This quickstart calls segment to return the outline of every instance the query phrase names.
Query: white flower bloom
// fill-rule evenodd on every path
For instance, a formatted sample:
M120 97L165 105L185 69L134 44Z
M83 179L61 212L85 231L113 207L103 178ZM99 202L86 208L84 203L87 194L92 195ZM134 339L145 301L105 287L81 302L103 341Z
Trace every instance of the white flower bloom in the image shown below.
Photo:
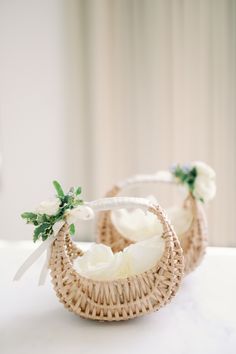
M77 223L75 222L79 220L77 219L87 220L91 219L94 217L94 213L92 209L90 207L82 205L80 205L73 209L69 210L65 213L66 220L68 224L69 224Z
M99 280L103 280L112 279L115 277L118 270L121 264L122 258L120 257L121 253L118 253L114 255L110 247L106 246L102 244L93 244L90 248L82 257L77 258L74 262L74 268L82 275L89 278Z
M149 212L145 213L142 209L138 208L137 209L131 210L122 209L113 211L111 215L112 221L118 231L125 236L134 241L140 241L147 238L154 236L156 234L162 234L162 227L160 223L155 215Z
M198 175L195 181L194 193L193 191L194 196L198 199L203 199L204 202L207 202L213 199L216 193L216 185L214 180L212 179L207 178L209 177Z
M56 214L59 208L60 204L60 200L57 198L52 200L47 200L40 203L38 207L36 209L36 213L50 215L48 216L54 215Z
M201 161L194 161L196 162L192 162L191 165L192 167L196 167L197 171L199 176L204 176L210 179L214 179L215 177L215 172L210 166L205 163Z
M145 213L142 209L136 208L138 209L131 210L121 209L113 211L111 214L112 223L121 234L132 240L136 242L141 241L156 235L161 235L163 231L162 225L158 219L154 214L149 212ZM182 234L187 231L191 224L193 216L190 210L179 206L175 206L166 209L167 216L168 216L178 236ZM145 199L151 200L150 201L155 204L157 202L156 198L153 196L149 196Z
M191 164L192 167L196 167L197 171L197 176L195 182L194 190L193 192L194 196L198 199L203 199L204 202L207 202L214 198L216 192L215 175L215 171L209 166L203 162L199 161L197 161L192 163Z
M129 275L139 274L153 267L161 257L164 251L164 240L159 236L155 236L143 241L132 244L124 249L124 254L127 258L129 262Z
M164 240L158 236L156 237L131 245L124 249L124 251L113 254L111 248L102 244L94 244L82 257L78 257L74 262L74 267L82 276L96 280L111 280L123 278L144 272L154 266L161 257L164 251Z

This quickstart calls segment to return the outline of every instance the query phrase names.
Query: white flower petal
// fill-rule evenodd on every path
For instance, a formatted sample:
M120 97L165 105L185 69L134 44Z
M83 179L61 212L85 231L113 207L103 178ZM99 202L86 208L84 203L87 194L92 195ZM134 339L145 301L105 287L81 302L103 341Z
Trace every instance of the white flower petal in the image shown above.
M201 200L201 199L205 202L207 202L214 198L216 191L215 176L216 176L215 172L210 166L205 163L201 161L196 161L191 163L191 167L196 167L197 171L197 176L195 182L194 189L193 193L196 198Z
M214 180L208 178L208 177L201 175L199 175L196 179L195 181L194 196L199 199L201 198L205 201L203 202L207 202L214 198L214 197L216 193L216 185Z
M149 239L131 245L127 247L124 251L129 258L130 275L138 274L148 270L154 266L161 257L164 251L164 241L160 236L156 236Z
M210 179L215 178L215 172L210 166L205 163L201 161L194 161L196 162L192 162L191 165L192 166L196 167L197 171L199 176L206 176L210 178Z
M155 215L149 212L145 213L142 209L137 208L132 210L121 209L116 211L116 210L111 213L111 218L112 222L120 233L125 236L134 241L140 241L158 234L158 235L162 235L162 226L161 224ZM154 203L156 202L156 198L153 196L149 196L147 199Z
M164 248L164 240L158 236L136 244L128 246L124 251L113 254L112 250L109 247L102 244L94 244L83 256L76 259L73 266L82 276L96 280L112 280L126 277L141 273L153 267L163 254Z
M113 211L111 215L112 222L116 228L121 234L134 241L141 241L156 235L161 235L163 230L160 222L154 214L150 213L145 214L141 209L135 209L132 211L128 211L125 209L117 211ZM186 231L190 227L192 220L192 214L190 210L177 206L169 208L165 210L178 236ZM152 200L153 203L157 202L154 196L148 198Z
M199 199L203 199L204 202L207 202L214 198L216 192L215 175L215 171L209 166L203 162L201 161L196 161L191 164L196 167L197 171L197 176L195 182L194 191L193 193L195 197Z
M52 200L47 200L40 203L38 207L36 209L36 213L50 215L48 216L54 215L56 214L59 208L60 204L60 200L57 198Z

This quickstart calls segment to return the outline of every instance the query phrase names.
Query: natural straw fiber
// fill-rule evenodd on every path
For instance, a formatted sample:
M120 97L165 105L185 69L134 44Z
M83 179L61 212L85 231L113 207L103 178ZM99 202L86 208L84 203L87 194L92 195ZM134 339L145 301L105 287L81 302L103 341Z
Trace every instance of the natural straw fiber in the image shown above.
M109 281L97 281L85 278L78 273L73 268L73 260L77 257L83 255L82 251L73 244L69 235L69 227L67 223L62 227L51 247L50 267L53 285L60 302L62 302L66 308L84 318L102 321L117 321L131 319L158 310L163 306L168 303L178 290L183 274L183 256L179 241L173 229L167 220L164 213L159 205L151 205L147 210L156 215L163 226L163 238L165 242L165 247L163 255L156 265L149 270L137 275L126 278Z
M201 262L207 246L207 225L205 213L199 202L190 193L183 203L185 208L190 208L193 218L191 225L187 231L179 237L181 246L183 250L184 256L185 270L184 268L185 275L193 271ZM118 231L112 222L111 217L111 211L104 211L100 213L98 220L97 242L101 242L111 247L114 253L122 250L135 241L130 240ZM106 195L106 197L116 197L122 190L122 188L115 186Z

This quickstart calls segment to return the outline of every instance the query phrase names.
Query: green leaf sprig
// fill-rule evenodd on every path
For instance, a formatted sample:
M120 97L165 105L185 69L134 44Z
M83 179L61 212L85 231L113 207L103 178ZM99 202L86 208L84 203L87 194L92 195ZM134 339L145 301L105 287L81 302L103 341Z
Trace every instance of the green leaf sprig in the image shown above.
M25 212L20 216L25 219L27 224L33 224L35 227L33 238L34 243L41 238L44 241L51 235L53 234L53 227L55 223L59 221L64 219L65 214L67 210L70 210L78 206L83 204L83 200L80 197L81 191L81 187L76 188L72 187L66 195L58 181L53 181L53 185L56 191L56 196L60 202L58 210L55 215L51 215L29 212ZM71 223L69 231L71 235L75 234L75 225Z
M180 182L188 187L189 191L193 194L195 185L195 181L197 176L197 171L196 167L188 166L183 166L177 165L172 168L172 172L173 174L179 181Z

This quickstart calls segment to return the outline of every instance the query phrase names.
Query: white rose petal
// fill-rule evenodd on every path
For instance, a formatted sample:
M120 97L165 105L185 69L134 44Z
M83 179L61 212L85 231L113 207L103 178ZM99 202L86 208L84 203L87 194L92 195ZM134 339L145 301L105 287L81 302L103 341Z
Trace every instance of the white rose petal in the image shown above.
M57 213L60 205L60 201L57 197L56 199L44 201L40 203L38 207L36 209L36 213L50 215L48 216L55 215Z
M124 251L113 254L111 248L102 244L95 244L81 257L77 258L74 262L73 266L82 276L96 280L111 280L123 278L144 272L153 267L162 256L164 249L164 240L158 236L127 247Z
M196 167L197 171L199 176L205 176L209 178L210 179L214 179L215 177L215 172L210 166L205 163L201 161L194 161L196 162L192 162L191 165L192 167Z
M122 258L120 252L114 255L110 247L106 246L102 244L95 244L81 257L77 258L74 262L74 268L82 275L88 278L99 280L103 280L114 279L117 275L121 266Z
M209 177L198 175L195 181L194 193L193 193L196 198L205 200L203 201L206 202L207 202L214 198L214 197L216 193L216 185L214 180L207 178Z
M155 215L149 212L146 213L141 209L138 208L131 211L130 210L122 209L112 212L111 216L112 222L120 233L127 236L130 239L136 241L140 241L156 234L161 234L162 230L162 226Z
M195 182L193 194L197 199L201 199L205 202L207 202L214 198L216 192L215 175L215 171L209 166L205 163L201 161L196 161L191 163L191 167L196 167L197 172L197 176Z
M164 240L160 236L156 236L147 240L136 243L131 245L124 249L124 253L129 261L129 275L139 274L153 267L161 257L164 251Z
M156 235L161 235L163 231L162 225L155 215L149 212L145 213L142 209L135 209L131 211L124 209L120 209L111 213L112 222L116 228L121 234L134 241L141 241ZM187 231L191 224L192 220L192 214L190 210L177 206L166 209L166 212L178 236ZM156 200L152 195L147 198L155 204Z

